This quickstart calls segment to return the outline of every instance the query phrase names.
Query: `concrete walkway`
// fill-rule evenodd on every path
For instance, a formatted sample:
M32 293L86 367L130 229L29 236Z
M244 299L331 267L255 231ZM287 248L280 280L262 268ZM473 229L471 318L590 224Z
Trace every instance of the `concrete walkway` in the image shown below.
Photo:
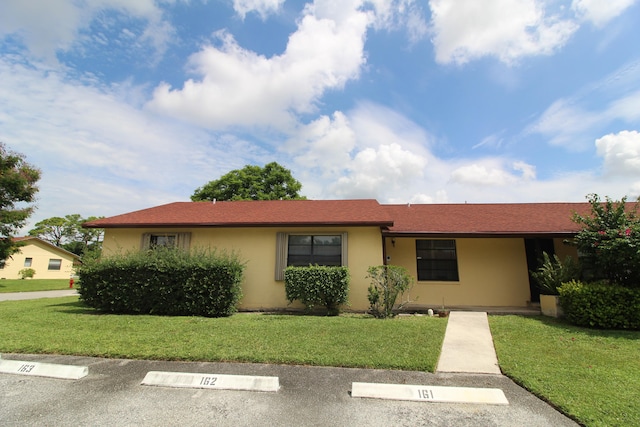
M6 293L0 293L0 301L7 301L24 300L33 299L48 298L63 297L77 295L77 289L67 289L65 290L43 291L26 292Z
M486 312L469 312L455 311L450 313L441 353L436 372L444 373L501 374L489 326Z

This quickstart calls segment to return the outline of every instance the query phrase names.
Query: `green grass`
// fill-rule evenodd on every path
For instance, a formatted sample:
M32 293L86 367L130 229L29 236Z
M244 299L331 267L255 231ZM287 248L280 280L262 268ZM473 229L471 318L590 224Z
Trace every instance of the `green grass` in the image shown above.
M117 358L205 361L227 361L293 364L435 371L446 326L446 319L423 317L404 317L388 320L380 320L364 315L347 314L335 317L241 313L225 318L175 317L114 315L100 314L81 305L76 297L0 302L0 352L73 354Z
M69 279L28 279L24 280L16 279L5 279L0 281L0 293L15 292L48 291L46 290L60 290L69 288Z
M589 426L640 426L640 331L604 331L575 327L554 319L540 317L490 316L490 324L501 369L507 375L526 388L554 405L584 425Z

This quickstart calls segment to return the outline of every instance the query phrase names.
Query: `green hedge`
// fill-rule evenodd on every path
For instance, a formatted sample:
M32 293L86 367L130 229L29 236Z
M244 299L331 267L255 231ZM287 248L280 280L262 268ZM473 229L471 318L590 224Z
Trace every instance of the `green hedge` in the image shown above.
M195 250L191 252L173 249L158 248L147 251L117 255L83 265L77 274L82 285L79 289L80 298L86 305L107 312L116 313L171 315L190 315L212 317L229 316L237 310L237 305L242 295L241 288L244 266L235 255L218 254L203 250Z
M325 306L328 315L337 315L340 310L340 305L348 303L349 280L350 281L348 267L321 266L317 266L305 267L287 267L285 270L285 285L286 297L290 303L296 300L300 300L305 306L308 311L313 310L317 306Z
M634 289L603 283L584 283L576 281L572 281L562 285L559 289L560 302L567 318L570 322L579 326L608 329L640 329L640 289Z

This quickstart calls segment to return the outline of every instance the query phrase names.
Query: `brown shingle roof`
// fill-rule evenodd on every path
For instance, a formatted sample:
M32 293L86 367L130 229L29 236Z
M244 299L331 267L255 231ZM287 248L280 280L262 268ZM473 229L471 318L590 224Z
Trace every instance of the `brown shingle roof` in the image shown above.
M254 226L363 225L390 226L393 222L389 214L376 200L369 199L361 200L298 200L252 201L188 202L178 202L88 222L83 226L96 228L131 227L204 226L225 226L229 227Z
M178 202L88 222L83 226L97 228L165 227L238 227L261 226L338 226L342 225L371 226L381 226L386 235L477 236L569 236L579 231L580 226L572 221L573 214L589 215L591 207L588 203L443 204L380 205L375 199L358 200L300 200L266 201ZM632 208L636 203L629 203Z
M388 234L404 235L417 234L446 235L468 235L473 236L488 235L571 235L580 230L579 226L571 220L574 211L584 215L590 213L590 205L586 203L520 203L516 204L439 204L383 205L394 219L394 225L389 228Z

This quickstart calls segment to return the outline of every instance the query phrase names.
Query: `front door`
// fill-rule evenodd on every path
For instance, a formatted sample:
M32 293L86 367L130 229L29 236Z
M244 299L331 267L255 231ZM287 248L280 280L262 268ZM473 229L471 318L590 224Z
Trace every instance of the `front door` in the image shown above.
M549 238L529 238L525 240L525 247L527 259L527 266L529 274L529 280L531 296L531 302L540 302L540 292L535 281L533 279L530 272L535 271L541 266L543 257L543 252L547 252L548 255L552 257L555 253L553 239Z

